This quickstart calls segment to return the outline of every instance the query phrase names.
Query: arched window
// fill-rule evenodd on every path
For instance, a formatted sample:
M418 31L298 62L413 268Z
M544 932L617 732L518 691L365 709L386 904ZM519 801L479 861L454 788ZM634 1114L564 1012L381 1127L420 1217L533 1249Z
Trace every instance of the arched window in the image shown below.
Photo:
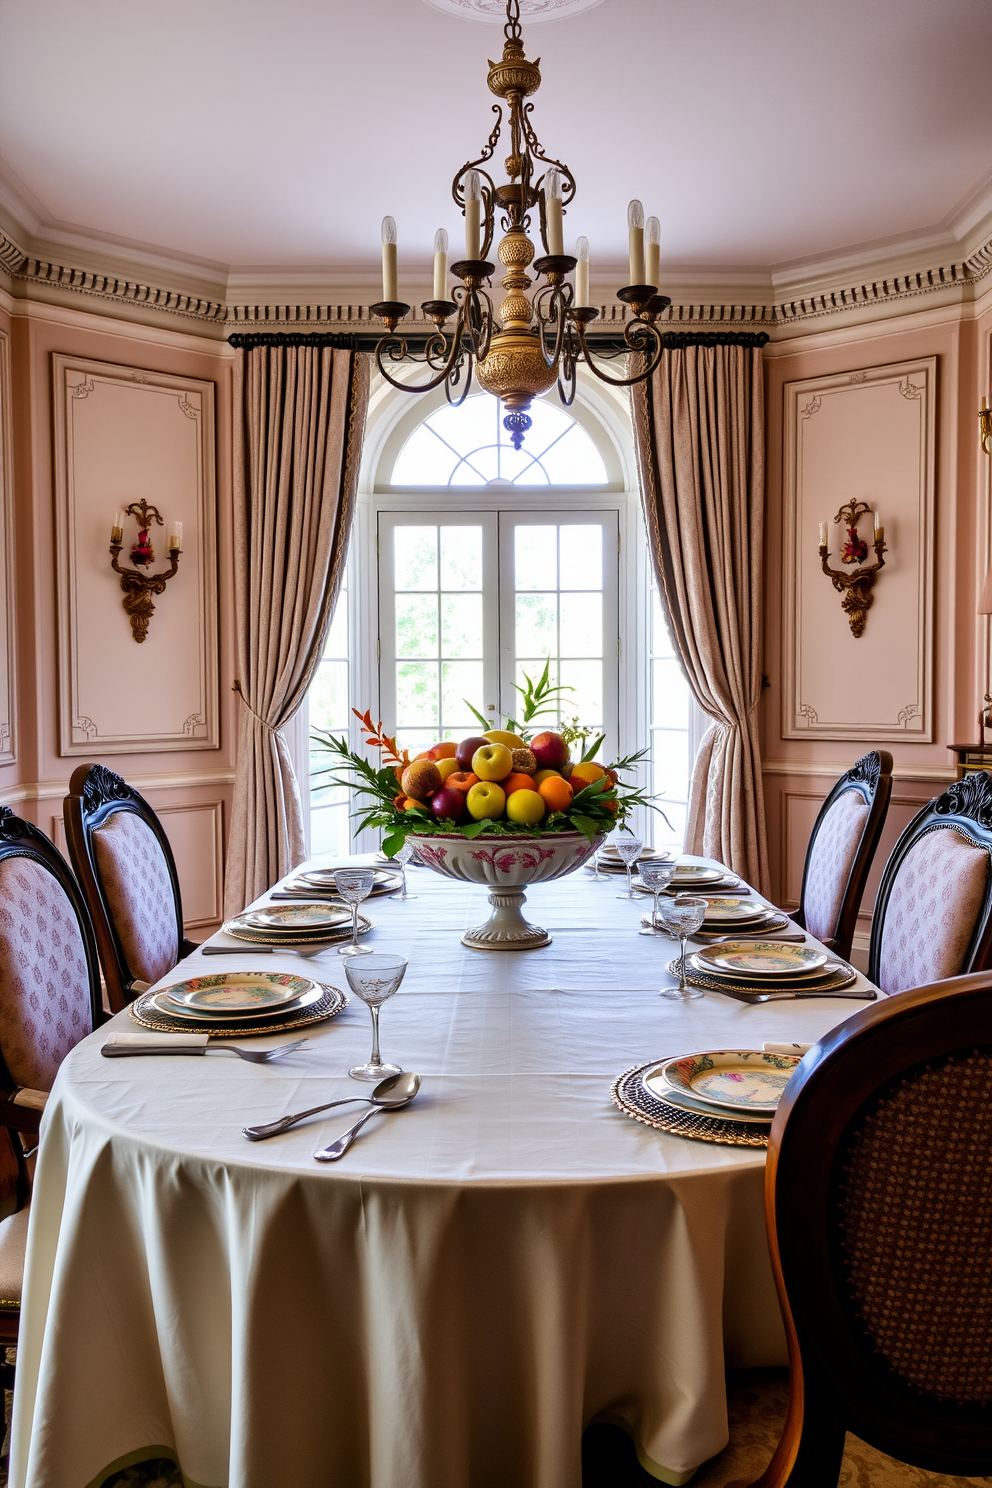
M610 759L649 745L654 763L641 771L641 784L663 795L671 828L651 812L638 825L650 841L681 846L691 745L688 691L653 592L635 484L627 404L583 401L566 410L553 395L532 404L532 424L518 453L509 442L498 401L487 393L472 393L460 407L449 406L438 392L418 400L382 388L370 409L360 504L347 582L309 698L311 723L360 742L349 707L370 708L413 754L442 738L458 738L482 729L473 708L495 725L499 715L520 716L520 687L548 666L551 681L563 688L539 722L550 728L573 717L606 736L604 752ZM310 801L313 851L349 851L348 801L341 791L319 790Z

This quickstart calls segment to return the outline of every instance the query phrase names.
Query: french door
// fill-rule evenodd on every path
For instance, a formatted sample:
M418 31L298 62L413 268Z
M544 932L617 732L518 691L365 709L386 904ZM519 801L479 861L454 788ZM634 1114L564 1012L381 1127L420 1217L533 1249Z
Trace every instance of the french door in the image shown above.
M607 734L606 753L617 750L619 729L619 518L616 510L407 511L378 511L378 649L381 714L395 723L399 745L415 752L442 738L456 738L480 726L468 703L493 720L500 713L519 716L523 676L537 677L548 662L551 680L567 689L539 721L549 728L572 718Z

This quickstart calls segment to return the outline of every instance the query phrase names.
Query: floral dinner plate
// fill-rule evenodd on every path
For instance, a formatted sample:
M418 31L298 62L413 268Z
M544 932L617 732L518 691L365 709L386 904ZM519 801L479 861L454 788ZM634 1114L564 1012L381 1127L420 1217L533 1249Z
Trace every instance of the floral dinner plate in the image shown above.
M774 1114L782 1094L800 1060L799 1056L770 1054L747 1050L719 1050L696 1053L668 1061L662 1068L663 1079L673 1090L684 1092L706 1103L723 1109L742 1110L768 1115Z
M174 985L161 992L179 1009L193 1009L200 1012L234 1014L273 1011L309 992L315 985L310 979L287 973L249 972L206 974Z
M709 897L709 907L706 912L704 923L744 923L770 917L772 911L763 903L736 898Z
M718 1106L674 1085L666 1080L664 1070L665 1062L645 1072L642 1078L645 1087L661 1099L684 1109L711 1116L722 1115L727 1108ZM735 1108L734 1119L761 1126L767 1130L770 1117L765 1113Z
M271 904L253 911L246 912L241 918L245 925L254 929L281 931L292 933L301 930L335 930L351 921L351 911L343 907L314 902L305 902L296 904Z
M726 941L706 947L695 953L702 967L719 973L763 977L795 976L824 966L828 958L827 953L811 946L783 941L765 940L759 945L753 941Z

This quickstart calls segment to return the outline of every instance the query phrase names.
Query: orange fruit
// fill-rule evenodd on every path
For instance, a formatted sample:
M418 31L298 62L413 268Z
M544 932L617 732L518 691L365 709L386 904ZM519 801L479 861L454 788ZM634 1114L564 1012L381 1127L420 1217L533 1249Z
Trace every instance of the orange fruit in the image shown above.
M396 810L404 810L407 798L402 792L393 798L393 805Z
M565 811L571 804L574 792L568 782L561 778L548 777L538 785L538 792L545 801L549 813Z
M446 786L455 788L465 793L478 782L478 777L470 771L456 771L447 775L444 781Z
M518 790L525 789L534 792L534 784L533 777L521 772L514 772L499 783L507 796Z
M572 768L569 778L572 782L581 781L584 786L593 783L606 775L605 769L597 763L590 762L577 764Z

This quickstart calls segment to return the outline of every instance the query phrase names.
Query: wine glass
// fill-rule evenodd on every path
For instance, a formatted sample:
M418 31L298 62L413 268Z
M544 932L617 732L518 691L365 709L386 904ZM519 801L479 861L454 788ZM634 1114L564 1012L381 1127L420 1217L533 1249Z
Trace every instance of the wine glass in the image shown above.
M409 840L405 840L403 844L394 856L393 861L399 864L401 871L401 891L398 897L402 902L419 896L407 892L406 867L413 857L415 852L414 846Z
M379 1010L382 1003L395 994L403 979L408 963L404 957L393 954L366 952L361 960L351 959L345 963L345 972L350 988L370 1009L373 1033L372 1048L368 1063L348 1070L351 1077L362 1081L377 1082L388 1076L402 1073L400 1066L382 1062L379 1045Z
M702 924L708 909L708 901L704 898L681 894L673 898L668 898L658 906L658 917L670 934L680 940L679 987L662 989L661 994L664 998L683 1001L701 997L702 993L697 989L688 987L685 977L686 938L697 931Z
M643 843L641 839L625 828L620 831L615 838L615 844L618 854L625 865L627 881L627 893L618 895L617 898L631 900L635 898L632 881L632 865L637 859L643 847Z
M368 949L358 944L358 906L370 893L374 883L374 868L347 868L334 871L334 879L336 891L341 899L352 906L352 937L350 942L338 948L338 954L347 957L362 956L372 954Z
M653 893L654 899L651 927L642 927L640 934L657 936L661 934L656 927L659 911L659 894L671 882L676 866L672 861L651 861L640 864L640 875L642 883Z

